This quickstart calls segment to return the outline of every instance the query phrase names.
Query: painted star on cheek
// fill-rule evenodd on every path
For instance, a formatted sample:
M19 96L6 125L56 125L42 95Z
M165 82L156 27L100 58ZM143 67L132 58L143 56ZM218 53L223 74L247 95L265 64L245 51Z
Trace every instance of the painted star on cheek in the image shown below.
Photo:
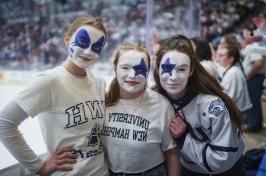
M135 77L139 75L143 75L146 79L146 75L147 71L148 70L143 58L142 57L140 64L133 66L133 68L135 71Z
M172 76L172 72L176 64L171 64L170 62L170 58L167 58L165 62L166 63L161 64L162 71L161 75L165 73L167 73L171 76Z

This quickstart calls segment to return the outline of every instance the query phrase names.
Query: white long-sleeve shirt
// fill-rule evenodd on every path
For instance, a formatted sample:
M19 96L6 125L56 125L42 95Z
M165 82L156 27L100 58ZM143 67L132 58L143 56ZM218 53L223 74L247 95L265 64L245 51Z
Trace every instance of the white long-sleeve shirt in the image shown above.
M42 134L49 154L60 148L68 146L72 146L77 156L77 162L74 166L72 171L68 172L57 172L56 175L68 175L93 176L104 175L108 173L108 166L104 156L103 147L99 137L104 121L105 113L104 94L105 84L103 80L97 79L88 71L86 77L76 77L71 74L63 67L56 67L56 68L42 72L30 86L15 97L14 101L0 112L0 138L3 143L16 159L31 171L36 172L42 167L43 161L29 147L17 128L20 123L29 116L34 117L38 117L40 124Z

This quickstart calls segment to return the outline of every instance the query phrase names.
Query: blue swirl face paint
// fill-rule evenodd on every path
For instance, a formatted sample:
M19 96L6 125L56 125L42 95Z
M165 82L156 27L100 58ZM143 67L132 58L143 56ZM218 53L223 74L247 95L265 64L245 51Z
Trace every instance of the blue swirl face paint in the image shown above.
M81 29L81 31L80 29L76 35L75 40L73 46L79 46L81 48L85 49L89 48L90 44L90 37L86 30L85 29Z
M75 33L71 36L69 50L69 59L71 59L75 64L81 68L86 68L94 61L98 59L105 43L105 34L101 31L91 26L83 26L79 28L78 28Z
M100 39L93 44L92 45L91 50L99 55L100 55L101 52L105 43L105 39L103 35Z

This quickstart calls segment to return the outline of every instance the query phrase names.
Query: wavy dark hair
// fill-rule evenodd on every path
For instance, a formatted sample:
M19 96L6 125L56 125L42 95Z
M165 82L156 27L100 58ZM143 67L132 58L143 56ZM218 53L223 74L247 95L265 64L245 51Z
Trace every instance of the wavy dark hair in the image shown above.
M236 127L240 133L243 133L243 122L241 117L240 112L237 107L233 101L229 96L224 93L222 88L216 80L203 68L198 59L195 55L191 42L188 38L182 35L177 35L166 40L162 43L156 55L157 56L154 74L154 78L156 83L155 89L169 99L171 99L166 92L162 87L160 83L159 72L159 68L162 58L167 52L172 51L176 51L181 52L185 54L190 57L191 63L191 68L192 74L189 78L186 88L186 93L192 92L212 95L217 96L222 99L226 106L230 115L231 120Z

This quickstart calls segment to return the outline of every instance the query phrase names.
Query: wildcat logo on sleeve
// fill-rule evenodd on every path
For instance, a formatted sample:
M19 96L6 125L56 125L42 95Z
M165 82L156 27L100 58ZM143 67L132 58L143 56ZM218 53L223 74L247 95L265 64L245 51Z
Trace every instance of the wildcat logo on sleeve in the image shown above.
M225 106L221 99L217 99L217 100L212 101L209 107L209 114L215 114L213 115L218 116L225 111Z

